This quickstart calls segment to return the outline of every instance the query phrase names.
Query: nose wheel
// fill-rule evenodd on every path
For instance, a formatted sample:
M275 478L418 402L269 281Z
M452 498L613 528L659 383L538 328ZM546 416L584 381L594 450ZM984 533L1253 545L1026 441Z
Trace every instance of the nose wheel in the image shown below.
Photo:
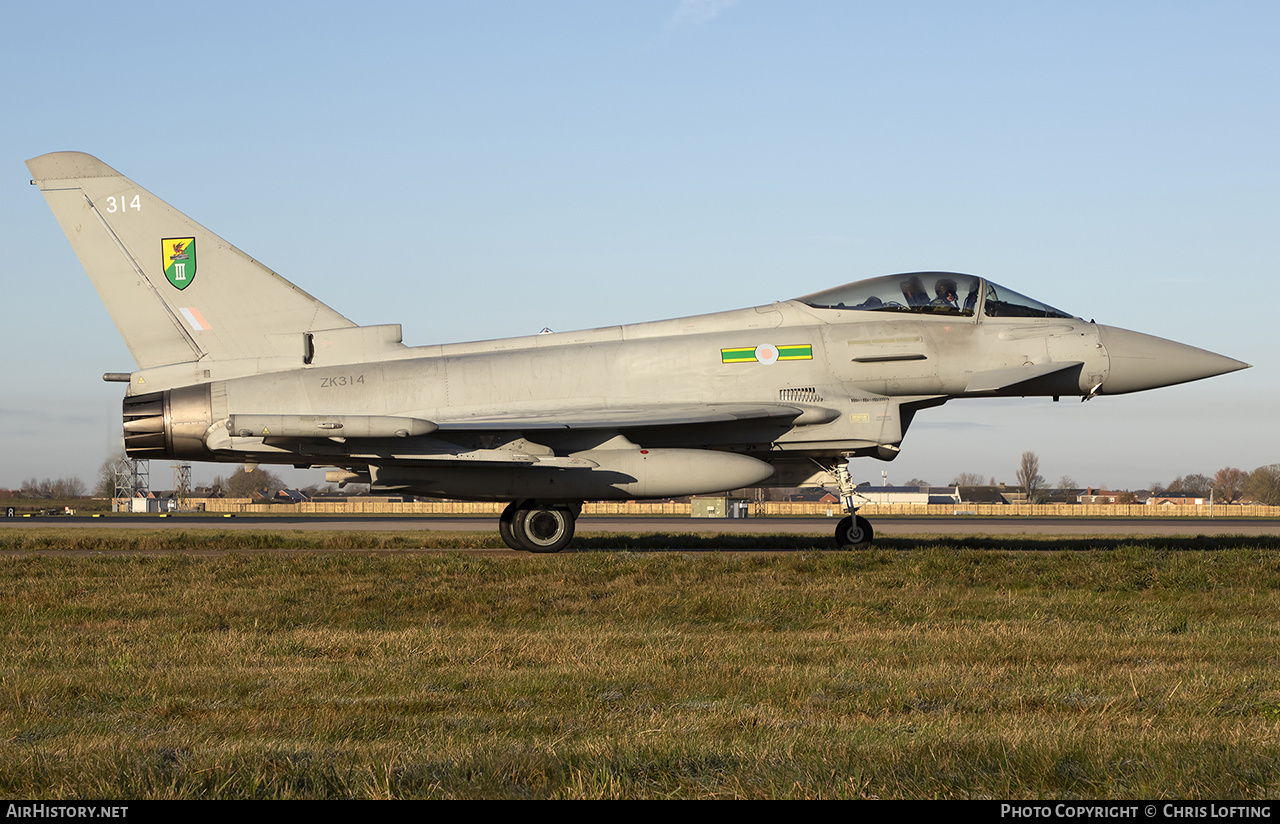
M851 515L843 518L838 524L835 536L837 544L843 549L863 549L870 546L874 537L873 528L868 520L860 516Z
M568 546L574 536L576 517L574 509L565 504L548 505L527 501L511 503L500 516L499 532L504 544L515 550L544 553L558 552Z

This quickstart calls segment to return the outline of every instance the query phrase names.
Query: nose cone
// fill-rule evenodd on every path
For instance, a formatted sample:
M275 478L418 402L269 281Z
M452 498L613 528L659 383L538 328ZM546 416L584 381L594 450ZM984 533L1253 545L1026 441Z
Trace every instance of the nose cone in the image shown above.
M1100 339L1109 357L1110 369L1100 389L1100 394L1121 394L1172 385L1220 375L1249 367L1246 363L1172 341L1119 328L1098 325Z

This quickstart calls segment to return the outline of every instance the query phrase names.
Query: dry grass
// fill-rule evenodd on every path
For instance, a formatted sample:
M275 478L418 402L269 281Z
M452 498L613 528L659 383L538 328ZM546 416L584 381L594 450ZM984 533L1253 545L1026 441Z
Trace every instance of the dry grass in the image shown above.
M1226 539L1194 549L1164 541L1121 542L1104 551L1058 542L976 540L856 553L581 552L547 557L481 557L460 552L320 555L289 551L198 558L148 554L0 557L0 793L13 797L104 798L551 798L1154 797L1270 798L1280 794L1279 559L1266 539ZM204 533L180 538L187 546L275 545L277 533ZM282 533L289 540L321 547L337 537ZM353 545L401 538L371 532ZM627 544L626 535L588 539Z

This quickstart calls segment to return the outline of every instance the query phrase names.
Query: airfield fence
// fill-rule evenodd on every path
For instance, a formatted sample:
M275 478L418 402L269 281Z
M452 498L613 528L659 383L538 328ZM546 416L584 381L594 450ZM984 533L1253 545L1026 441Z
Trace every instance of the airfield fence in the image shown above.
M1280 507L1253 505L1180 505L1062 504L962 504L867 504L860 508L859 513L868 516L943 516L966 515L994 517L1220 517L1280 517ZM433 502L391 502L353 498L344 502L257 503L247 498L188 499L188 506L208 512L236 514L372 514L498 516L507 505L502 502L437 501ZM670 516L690 517L690 504L667 502L589 502L584 505L582 515ZM841 517L844 513L839 505L809 502L750 502L749 517Z

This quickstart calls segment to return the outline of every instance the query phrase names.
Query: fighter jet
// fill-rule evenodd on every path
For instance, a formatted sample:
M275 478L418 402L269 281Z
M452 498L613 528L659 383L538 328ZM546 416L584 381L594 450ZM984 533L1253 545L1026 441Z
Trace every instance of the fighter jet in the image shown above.
M125 447L131 457L326 467L331 482L365 482L378 491L508 503L497 528L511 549L553 553L569 545L584 501L659 498L711 493L745 487L838 483L847 513L836 528L835 543L844 548L870 546L874 529L857 511L860 499L847 464L855 456L893 460L916 413L961 397L1118 395L1220 375L1249 365L1198 348L1088 321L975 275L927 271L878 277L763 306L648 323L466 343L406 347L399 325L359 326L89 154L58 151L26 162L135 359L138 369L102 377L129 384L122 404Z

